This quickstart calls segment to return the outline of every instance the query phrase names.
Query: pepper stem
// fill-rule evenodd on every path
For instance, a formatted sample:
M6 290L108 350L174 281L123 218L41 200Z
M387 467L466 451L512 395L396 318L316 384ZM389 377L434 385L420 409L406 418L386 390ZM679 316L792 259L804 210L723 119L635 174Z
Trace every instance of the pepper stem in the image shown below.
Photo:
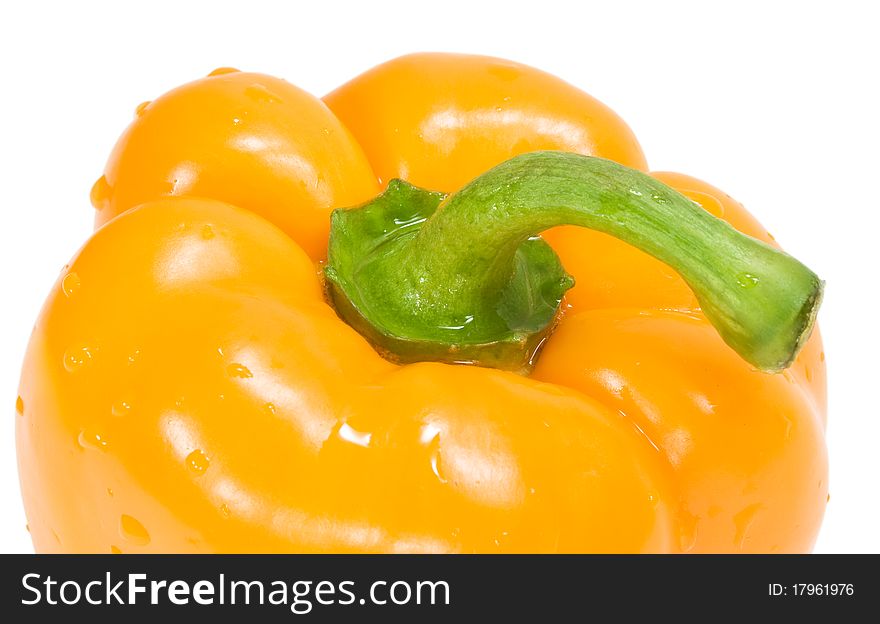
M329 294L339 314L389 358L404 362L427 360L470 363L514 370L527 369L552 328L564 293L574 284L553 251L535 234L562 224L581 226L610 234L652 255L678 272L693 290L703 310L722 338L748 362L764 371L778 371L788 366L811 333L824 285L813 272L791 256L738 232L677 192L650 176L607 160L561 152L535 152L513 158L487 172L451 196L425 191L395 179L381 196L358 208L333 212L327 274Z

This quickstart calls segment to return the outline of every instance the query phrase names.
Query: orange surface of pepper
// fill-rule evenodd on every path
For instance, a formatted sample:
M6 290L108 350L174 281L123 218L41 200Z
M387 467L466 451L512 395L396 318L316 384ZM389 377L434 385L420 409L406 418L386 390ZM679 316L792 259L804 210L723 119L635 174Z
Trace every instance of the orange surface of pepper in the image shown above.
M66 268L47 300L32 337L22 374L17 435L20 474L32 538L38 552L800 552L811 550L827 500L824 356L817 331L790 370L775 375L756 371L727 346L701 314L690 288L671 269L638 250L603 234L563 226L545 235L577 283L531 377L484 368L424 362L401 367L383 359L325 303L317 262L326 252L329 210L366 200L394 176L450 193L484 170L519 153L541 149L577 151L645 170L646 162L632 132L613 112L586 94L540 70L483 56L425 54L399 58L359 76L320 101L279 80L257 74L223 73L180 87L147 106L119 141L94 192L100 228ZM765 230L740 204L710 185L679 173L652 174L743 232L772 244Z

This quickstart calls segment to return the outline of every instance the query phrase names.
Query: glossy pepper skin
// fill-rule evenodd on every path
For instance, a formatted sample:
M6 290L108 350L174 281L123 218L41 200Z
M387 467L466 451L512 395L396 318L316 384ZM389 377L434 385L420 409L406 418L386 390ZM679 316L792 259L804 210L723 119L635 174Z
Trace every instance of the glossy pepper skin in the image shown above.
M659 458L627 422L588 397L558 386L488 369L427 363L397 368L382 358L323 301L319 276L305 253L278 229L250 212L209 200L172 199L143 205L101 228L73 261L51 294L30 347L21 390L24 405L18 428L22 481L33 541L40 552L253 551L662 551L671 548L672 511Z
M207 198L167 199L161 185L131 194L146 203L107 223L78 253L51 292L28 348L17 407L17 441L23 493L34 544L39 552L386 552L803 552L812 548L828 495L824 443L824 357L817 333L791 368L777 376L755 371L724 344L701 314L687 285L660 262L607 235L565 227L549 231L547 237L578 284L531 377L479 367L426 363L398 366L382 358L325 303L315 263L326 246L326 224L291 211L244 204L219 177ZM534 69L482 57L418 54L380 66L324 99L348 127L383 182L401 174L417 184L450 192L483 170L523 151L570 148L578 136L602 137L575 149L645 169L641 150L627 127L597 102L597 115L572 120L572 111L594 100ZM764 231L741 206L713 187L678 174L653 174L741 230L761 238ZM436 134L419 133L433 98L465 123L438 124ZM436 76L443 89L413 91L400 111L387 99L420 76L422 86ZM139 144L122 139L108 165L107 181L117 162L148 157ZM572 134L546 138L531 119L565 120ZM511 102L524 112L501 123L485 113ZM196 154L215 137L203 135L182 146ZM516 118L523 142L506 141ZM264 176L258 163L240 175ZM130 193L114 179L114 193Z
M109 159L103 176L94 185L91 196L96 212L95 223L97 227L142 202L168 196L201 196L232 203L261 215L279 226L316 260L325 254L330 212L335 207L358 204L373 197L380 190L361 148L342 124L320 100L284 80L267 75L222 68L203 78L184 85L138 107L135 119L120 138Z
M521 64L497 58L471 55L425 53L403 56L373 68L324 97L325 102L359 140L381 182L399 177L419 187L450 192L460 187L488 169L516 155L541 150L555 150L601 156L639 170L648 168L641 147L625 122L603 103L555 76Z

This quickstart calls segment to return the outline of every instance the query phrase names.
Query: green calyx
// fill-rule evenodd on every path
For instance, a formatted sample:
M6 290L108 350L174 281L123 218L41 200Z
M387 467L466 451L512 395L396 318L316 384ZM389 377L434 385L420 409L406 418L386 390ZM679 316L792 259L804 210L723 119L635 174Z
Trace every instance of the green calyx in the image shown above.
M432 361L474 364L512 370L528 370L541 344L553 329L564 293L575 284L551 248L535 235L556 225L576 225L608 233L654 256L678 272L693 289L706 316L728 344L757 369L776 372L788 366L810 334L820 302L823 284L813 272L789 255L742 234L669 187L643 173L603 159L560 152L536 152L516 157L493 168L450 197L421 189L394 179L383 194L361 207L333 211L326 274L329 295L340 316L363 335L385 356L397 362Z

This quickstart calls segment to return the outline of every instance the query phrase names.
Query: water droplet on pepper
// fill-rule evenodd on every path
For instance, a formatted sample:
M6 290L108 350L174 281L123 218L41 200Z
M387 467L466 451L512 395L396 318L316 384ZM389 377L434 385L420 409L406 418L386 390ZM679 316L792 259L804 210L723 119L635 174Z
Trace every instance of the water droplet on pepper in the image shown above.
M120 516L119 529L120 535L129 542L139 545L147 545L151 540L149 533L142 523L135 518L126 514Z
M759 278L749 273L743 273L738 275L736 279L738 284L743 288L749 289L755 287L759 282Z
M87 346L69 348L64 354L63 361L64 368L71 373L75 372L91 362L93 355L91 351Z
M81 284L80 278L76 272L69 272L62 280L61 285L62 291L66 297L71 298L74 294L80 288Z
M203 451L199 450L194 450L187 456L185 461L188 469L194 474L199 475L204 474L208 467L209 467L210 461Z
M103 210L109 203L112 190L105 176L103 174L93 185L90 192L90 201L93 207L97 210Z
M113 404L111 408L111 412L113 416L120 417L127 416L130 412L131 408L131 404L123 400L121 400Z
M267 87L259 83L254 83L245 89L245 95L258 102L265 103L282 103L282 98L273 92Z
M107 439L99 433L87 430L82 430L79 434L77 439L78 443L82 448L87 449L91 448L103 451L107 450L109 443Z
M227 372L230 376L234 377L243 378L252 378L253 376L252 372L245 366L241 364L237 363L232 363L227 366Z
M230 67L221 67L215 69L208 74L208 78L209 77L241 72L238 69Z

